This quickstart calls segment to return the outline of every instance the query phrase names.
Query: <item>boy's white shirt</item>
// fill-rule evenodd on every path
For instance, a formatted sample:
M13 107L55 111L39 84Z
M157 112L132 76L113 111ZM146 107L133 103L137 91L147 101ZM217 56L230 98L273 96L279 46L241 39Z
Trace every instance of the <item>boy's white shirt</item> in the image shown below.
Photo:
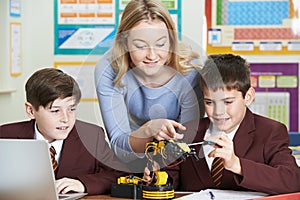
M212 163L214 159L213 157L208 157L208 154L215 148L211 145L204 145L202 146L206 161L210 171L211 171ZM224 131L221 131L216 128L213 124L213 123L210 122L210 126L209 127L206 131L204 138L214 135L224 133ZM239 128L239 124L232 132L226 134L227 137L231 140L233 140L234 137L238 128Z
M51 145L55 148L56 153L55 158L58 164L59 164L59 160L62 148L63 142L63 140L54 140L53 142L49 143L48 144L48 142L44 137L38 130L36 124L35 122L35 127L34 138L37 140L43 140L47 141L48 145L49 144L49 149Z

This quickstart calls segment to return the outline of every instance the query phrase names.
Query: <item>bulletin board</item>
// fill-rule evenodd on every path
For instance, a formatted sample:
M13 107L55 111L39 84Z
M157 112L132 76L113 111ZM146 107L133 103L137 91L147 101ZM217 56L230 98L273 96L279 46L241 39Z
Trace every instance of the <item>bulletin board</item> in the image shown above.
M55 62L54 64L54 68L59 69L63 71L74 78L77 82L80 88L82 95L81 101L86 102L96 102L97 100L96 90L94 80L94 72L96 64L96 62Z
M207 54L221 53L250 54L300 54L300 13L299 9L300 5L295 5L293 0L210 0L206 0L206 9L205 13L207 20Z
M123 11L129 0L54 0L54 35L55 39L54 43L54 54L103 54L112 46L115 34ZM181 0L161 0L168 9L177 27L178 33L181 33Z
M298 95L299 97L298 74L298 63L250 63L251 75L251 85L254 87L256 92L255 97L255 101L248 107L254 112L278 121L283 123L287 126L288 130L294 132L298 132L298 118L299 108L298 101L299 103Z

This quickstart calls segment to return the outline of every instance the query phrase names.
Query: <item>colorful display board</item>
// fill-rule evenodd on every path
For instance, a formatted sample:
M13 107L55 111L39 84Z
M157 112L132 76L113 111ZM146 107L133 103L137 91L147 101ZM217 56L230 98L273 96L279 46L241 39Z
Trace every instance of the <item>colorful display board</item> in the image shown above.
M240 54L300 54L300 28L299 9L300 5L295 5L293 0L210 0L206 0L206 5L207 31L207 54L229 52Z
M123 11L129 0L55 0L54 5L55 42L54 47L55 54L102 54L108 50L112 45L116 30ZM168 9L177 27L179 34L181 31L181 0L161 0Z
M251 85L255 88L256 92L255 97L255 101L249 108L253 111L264 116L274 119L283 123L287 126L289 131L298 132L298 118L299 108L298 104L299 100L298 71L298 63L250 63L251 73Z

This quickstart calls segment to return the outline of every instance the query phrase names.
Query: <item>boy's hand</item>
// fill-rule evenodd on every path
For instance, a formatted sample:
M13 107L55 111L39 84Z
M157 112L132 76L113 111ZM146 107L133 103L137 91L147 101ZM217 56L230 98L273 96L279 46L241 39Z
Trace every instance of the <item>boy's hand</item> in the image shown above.
M67 178L63 178L55 181L55 183L57 190L58 193L65 194L70 191L82 193L85 191L85 187L84 186L79 180Z
M152 177L150 175L151 172L150 171L147 165L144 170L143 179L147 181L148 182L152 181ZM153 171L158 171L160 168L159 164L157 162L153 161L153 167L152 165Z
M238 174L242 175L241 166L239 158L235 155L233 141L230 140L225 133L215 135L205 138L206 141L214 142L215 143L214 145L215 149L208 154L209 157L213 157L214 158L219 157L223 159L223 162L224 168L237 174Z

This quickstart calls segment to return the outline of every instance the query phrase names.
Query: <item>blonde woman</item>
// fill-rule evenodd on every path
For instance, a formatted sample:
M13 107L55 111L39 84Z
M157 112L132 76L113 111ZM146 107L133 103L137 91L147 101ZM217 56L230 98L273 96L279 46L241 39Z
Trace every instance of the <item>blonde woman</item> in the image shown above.
M181 44L179 51L179 46L176 29L169 12L159 0L131 0L126 7L121 19L112 49L101 58L96 67L95 76L97 93L101 112L105 127L112 146L116 153L123 161L128 162L138 158L142 158L145 150L145 144L154 139L160 140L177 139L181 139L185 137L177 132L187 129L182 124L188 121L199 119L203 114L201 93L199 87L199 66L191 64L191 60L198 59L198 54L192 51L188 45Z

